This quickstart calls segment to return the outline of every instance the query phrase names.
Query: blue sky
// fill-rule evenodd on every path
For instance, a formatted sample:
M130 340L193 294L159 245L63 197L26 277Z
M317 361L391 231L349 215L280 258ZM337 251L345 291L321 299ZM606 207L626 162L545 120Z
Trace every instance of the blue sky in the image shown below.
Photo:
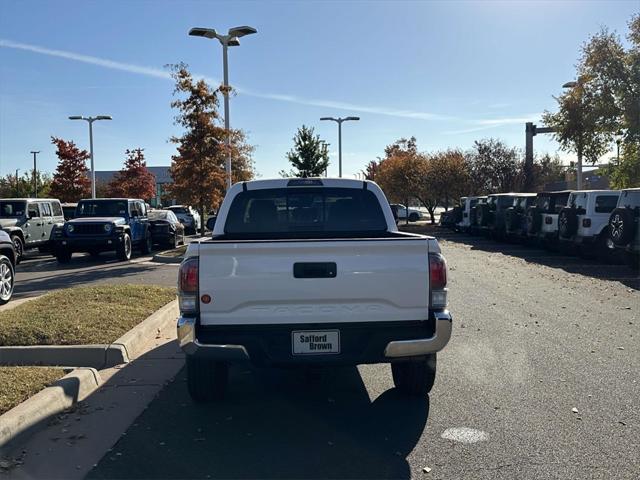
M168 165L175 148L166 139L179 132L169 105L173 86L163 65L185 61L193 72L218 82L222 75L222 52L219 43L186 35L192 26L214 27L221 31L240 24L256 27L259 34L243 38L241 47L230 50L230 81L240 91L231 101L231 125L245 130L256 149L254 157L258 174L265 179L288 167L285 157L298 126L310 125L331 144L332 160L329 175L337 175L337 130L334 123L318 121L321 116L359 115L362 121L343 124L343 160L345 177L358 172L368 161L382 155L384 147L400 137L416 136L421 150L470 147L475 139L495 136L514 146L524 147L524 122L539 121L541 111L554 108L553 95L560 93L562 84L573 78L580 44L604 25L624 35L628 19L640 9L639 1L386 2L382 1L341 2L103 1L0 1L0 175L31 168L31 150L40 150L39 168L53 172L57 163L50 135L72 140L88 149L87 123L66 120L69 115L113 115L113 121L93 124L96 169L120 169L126 148L144 147L149 165ZM535 138L536 151L556 152L557 144L546 135Z

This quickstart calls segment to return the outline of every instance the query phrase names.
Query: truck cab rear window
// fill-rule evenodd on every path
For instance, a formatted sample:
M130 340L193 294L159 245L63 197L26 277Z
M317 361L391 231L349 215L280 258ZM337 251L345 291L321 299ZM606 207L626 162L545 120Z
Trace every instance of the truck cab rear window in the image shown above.
M236 237L259 238L294 238L317 237L380 233L387 230L386 220L377 197L369 190L348 188L288 188L250 190L242 192L235 197L229 211L225 225L225 234Z

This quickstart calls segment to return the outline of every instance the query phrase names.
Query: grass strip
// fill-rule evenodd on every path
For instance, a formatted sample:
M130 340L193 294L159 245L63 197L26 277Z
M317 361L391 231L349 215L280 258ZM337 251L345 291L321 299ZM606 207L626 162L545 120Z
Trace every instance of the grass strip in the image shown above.
M0 416L51 384L65 375L65 371L60 368L18 367L0 367Z
M0 346L56 345L107 344L113 342L129 330L176 297L176 290L172 288L146 285L100 285L88 287L78 287L56 291L6 311L0 312Z

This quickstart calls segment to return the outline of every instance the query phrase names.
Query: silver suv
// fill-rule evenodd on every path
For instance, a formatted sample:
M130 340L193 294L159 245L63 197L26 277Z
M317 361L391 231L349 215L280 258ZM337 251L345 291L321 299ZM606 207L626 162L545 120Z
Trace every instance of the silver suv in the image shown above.
M26 250L36 248L43 252L52 252L52 231L55 225L64 223L63 211L59 200L51 199L7 198L9 199L0 199L0 227L8 233L14 245L16 256L16 263L21 260Z

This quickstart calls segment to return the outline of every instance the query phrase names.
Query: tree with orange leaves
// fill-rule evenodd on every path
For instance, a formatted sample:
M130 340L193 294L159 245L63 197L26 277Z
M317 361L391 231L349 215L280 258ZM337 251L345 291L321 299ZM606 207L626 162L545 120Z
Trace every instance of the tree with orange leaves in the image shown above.
M131 150L126 150L126 158L123 169L119 171L109 183L107 188L107 192L110 197L117 197L136 198L149 200L155 196L156 192L154 175L147 168L143 149L138 148Z
M57 168L54 174L49 195L63 202L76 202L81 199L89 197L91 193L91 184L88 174L88 169L85 162L91 157L86 150L80 150L73 141L66 141L60 138L52 137L52 143L57 146L56 154L59 159Z

